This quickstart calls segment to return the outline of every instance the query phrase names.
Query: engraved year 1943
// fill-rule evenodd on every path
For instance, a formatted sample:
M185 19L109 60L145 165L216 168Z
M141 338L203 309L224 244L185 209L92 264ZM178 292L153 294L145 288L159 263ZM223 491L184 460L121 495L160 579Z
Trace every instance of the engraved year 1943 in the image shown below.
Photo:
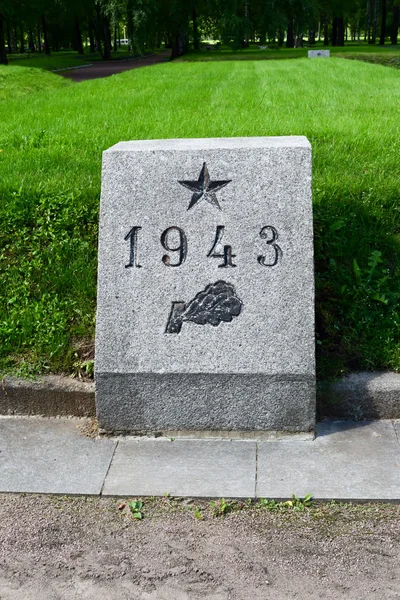
M160 237L160 243L165 253L160 252L162 261L166 267L179 267L184 263L188 255L189 250L187 236L182 228L175 226L171 226L164 230ZM274 226L267 225L262 227L259 233L259 237L264 240L266 245L264 253L255 257L259 265L266 267L273 267L277 265L283 254L278 242L278 233ZM222 243L225 231L225 226L220 225L216 227L214 242L206 255L209 258L220 259L219 268L233 268L237 266L234 260L238 258L233 252L231 245ZM142 266L139 261L140 237L141 226L133 226L124 238L129 244L129 262L124 266L127 268L141 268Z

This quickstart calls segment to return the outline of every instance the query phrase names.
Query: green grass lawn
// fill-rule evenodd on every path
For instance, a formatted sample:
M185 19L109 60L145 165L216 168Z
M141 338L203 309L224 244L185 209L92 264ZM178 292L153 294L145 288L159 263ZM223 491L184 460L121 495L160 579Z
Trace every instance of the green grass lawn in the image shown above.
M374 64L378 64L391 67L400 68L400 51L399 50L395 51L389 52L373 53L364 52L356 53L349 53L345 54L337 53L336 56L350 59L362 61Z
M8 100L12 101L20 97L25 97L35 92L42 92L53 90L59 90L68 87L72 82L63 78L54 76L54 75L43 70L33 68L5 67L0 67L0 103ZM4 117L3 112L0 107L0 114ZM2 125L2 117L0 122Z
M313 145L314 199L317 303L317 352L320 377L350 369L400 368L400 283L399 272L400 244L400 73L394 69L348 60L299 60L198 63L170 63L123 73L113 77L73 85L50 73L44 90L24 97L9 97L0 102L1 125L0 132L0 370L70 370L85 357L94 332L96 293L97 230L102 151L120 140L155 138L284 135L306 135ZM0 77L9 72L19 78L23 88L31 71L12 67L1 67Z
M308 50L330 50L331 55L343 57L365 55L363 54L380 57L382 55L391 54L400 58L400 48L390 45L381 46L377 45L359 44L350 43L343 47L324 46L321 44L299 48L290 49L283 47L263 50L257 45L251 45L251 47L241 50L234 51L227 47L223 47L219 50L213 48L213 45L203 46L200 51L193 51L176 60L180 62L210 62L230 60L268 60L298 58L303 58L308 56Z
M11 56L9 60L10 66L19 66L44 69L45 70L52 70L63 69L90 64L94 58L88 55L84 56L80 55L76 52L57 52L59 53L54 53L49 56L43 53L26 53L22 55Z

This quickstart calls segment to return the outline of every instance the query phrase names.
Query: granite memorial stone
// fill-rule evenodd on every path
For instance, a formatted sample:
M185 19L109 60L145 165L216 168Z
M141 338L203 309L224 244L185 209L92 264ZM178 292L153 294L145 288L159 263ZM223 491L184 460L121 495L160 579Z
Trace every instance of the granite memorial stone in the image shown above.
M95 370L97 411L100 428L110 431L153 432L215 432L313 431L315 423L314 297L311 185L311 147L306 137L157 140L122 142L104 152L99 240L98 297Z
M325 57L330 57L330 50L309 50L308 53L308 58Z

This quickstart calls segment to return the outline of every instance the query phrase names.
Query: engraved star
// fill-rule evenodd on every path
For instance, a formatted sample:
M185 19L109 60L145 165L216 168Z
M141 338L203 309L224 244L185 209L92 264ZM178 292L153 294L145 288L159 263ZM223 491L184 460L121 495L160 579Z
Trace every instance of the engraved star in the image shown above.
M202 197L210 204L221 210L221 209L215 193L224 187L233 180L215 181L211 181L210 178L206 163L204 162L198 181L177 181L183 186L194 192L187 210L189 210L196 204L197 204Z

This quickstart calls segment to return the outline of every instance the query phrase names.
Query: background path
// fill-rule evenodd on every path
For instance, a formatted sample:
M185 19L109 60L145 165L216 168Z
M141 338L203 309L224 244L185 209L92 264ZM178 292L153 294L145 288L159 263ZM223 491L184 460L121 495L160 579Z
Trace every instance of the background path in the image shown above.
M141 58L135 58L126 60L104 61L99 61L87 66L63 71L59 73L59 74L76 82L106 77L129 70L145 66L166 62L170 59L171 54L169 50L158 52L155 54Z
M157 500L143 499L143 521L132 519L127 502L111 498L81 498L0 494L0 600L392 600L400 598L400 507L393 505L318 505L302 512L274 512L244 504L224 517L214 516L209 502L164 498Z

